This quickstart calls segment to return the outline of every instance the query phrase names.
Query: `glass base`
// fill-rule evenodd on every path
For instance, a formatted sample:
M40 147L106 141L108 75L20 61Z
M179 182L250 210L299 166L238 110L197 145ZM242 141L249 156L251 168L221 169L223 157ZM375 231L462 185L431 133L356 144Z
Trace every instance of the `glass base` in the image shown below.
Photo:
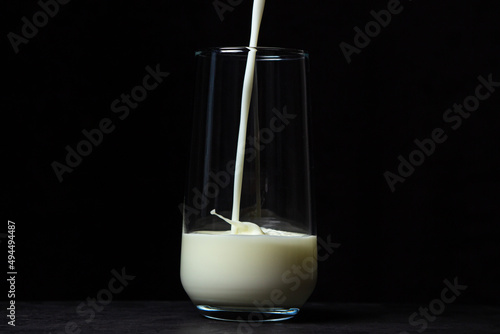
M262 322L281 321L293 318L299 311L299 308L265 308L259 309L253 308L217 306L217 307L206 305L196 305L201 314L207 318L219 320L239 322Z

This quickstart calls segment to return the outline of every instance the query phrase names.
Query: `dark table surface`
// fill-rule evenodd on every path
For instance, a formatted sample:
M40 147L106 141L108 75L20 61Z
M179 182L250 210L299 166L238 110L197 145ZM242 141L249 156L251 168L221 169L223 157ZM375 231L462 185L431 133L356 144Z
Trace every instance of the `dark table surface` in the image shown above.
M447 305L441 314L426 320L420 315L413 320L419 324L413 327L408 320L411 314L419 311L420 305L382 304L314 303L307 303L297 317L286 321L271 323L248 323L226 322L208 319L201 316L189 301L112 301L107 305L92 314L87 306L78 308L82 301L73 301L57 302L48 301L44 302L17 302L15 327L7 325L8 318L3 317L0 327L0 333L108 333L152 333L156 334L173 333L205 334L210 333L290 333L395 333L441 333L467 334L478 333L500 333L500 306ZM429 326L422 331L425 322Z

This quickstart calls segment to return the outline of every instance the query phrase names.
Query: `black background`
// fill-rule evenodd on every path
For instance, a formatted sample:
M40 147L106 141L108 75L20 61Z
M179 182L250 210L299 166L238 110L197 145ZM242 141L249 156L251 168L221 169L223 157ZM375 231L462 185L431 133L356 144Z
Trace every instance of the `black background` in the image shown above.
M267 0L259 45L301 48L310 51L312 116L316 218L318 236L342 244L326 261L320 263L317 288L310 300L349 301L402 301L427 303L441 294L444 279L457 280L468 287L457 302L497 304L500 297L498 280L500 179L498 163L500 87L456 131L443 121L443 112L474 93L480 75L500 82L500 8L495 1L402 1L403 10L348 63L338 46L342 42L353 44L355 26L362 28L373 19L369 11L386 9L388 1L313 1ZM194 82L194 51L206 47L248 44L252 1L244 0L220 19L211 1L74 1L61 5L58 14L15 54L6 33L21 33L23 15L30 19L41 7L34 1L2 1L1 14L3 67L2 109L7 129L3 147L8 150L3 160L7 207L1 232L6 232L6 218L16 222L17 300L86 299L106 287L114 268L137 276L116 299L187 299L179 280L181 217L178 206L183 199L189 143ZM81 131L96 128L103 117L112 119L117 128L60 183L51 166L52 161L64 162L66 145L74 146L84 138ZM403 183L398 183L392 193L383 175L385 171L397 172L399 154L406 157L416 148L413 140L428 138L434 128L444 128L449 138ZM171 75L122 121L110 109L111 102L143 81L146 66L157 66Z

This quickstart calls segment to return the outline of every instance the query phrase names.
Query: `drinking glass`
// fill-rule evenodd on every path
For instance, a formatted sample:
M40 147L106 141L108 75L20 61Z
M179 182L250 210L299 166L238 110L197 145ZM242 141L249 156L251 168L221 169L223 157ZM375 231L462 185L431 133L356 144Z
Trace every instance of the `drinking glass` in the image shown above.
M209 318L237 321L272 321L288 319L296 315L314 289L317 276L317 242L313 219L311 194L309 140L308 54L302 50L264 47L228 47L224 48L211 48L196 52L196 72L192 140L184 204L180 206L183 214L183 228L181 258L181 281L186 292L201 314ZM229 219L233 210L233 190L243 84L248 56L255 57L255 66L250 107L248 115L239 221L257 224L267 234L261 235L233 234L228 223L212 214L212 210Z

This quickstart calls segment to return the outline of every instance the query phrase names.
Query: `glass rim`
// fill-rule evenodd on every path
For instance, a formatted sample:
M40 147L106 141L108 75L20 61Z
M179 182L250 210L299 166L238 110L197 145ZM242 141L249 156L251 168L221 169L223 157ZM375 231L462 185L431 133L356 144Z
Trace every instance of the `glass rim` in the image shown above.
M198 50L195 52L195 56L208 56L213 54L222 56L225 55L246 56L250 50L257 50L257 58L287 58L306 58L310 55L308 52L301 49L292 48L257 46L259 47L238 46L233 47L210 47Z

